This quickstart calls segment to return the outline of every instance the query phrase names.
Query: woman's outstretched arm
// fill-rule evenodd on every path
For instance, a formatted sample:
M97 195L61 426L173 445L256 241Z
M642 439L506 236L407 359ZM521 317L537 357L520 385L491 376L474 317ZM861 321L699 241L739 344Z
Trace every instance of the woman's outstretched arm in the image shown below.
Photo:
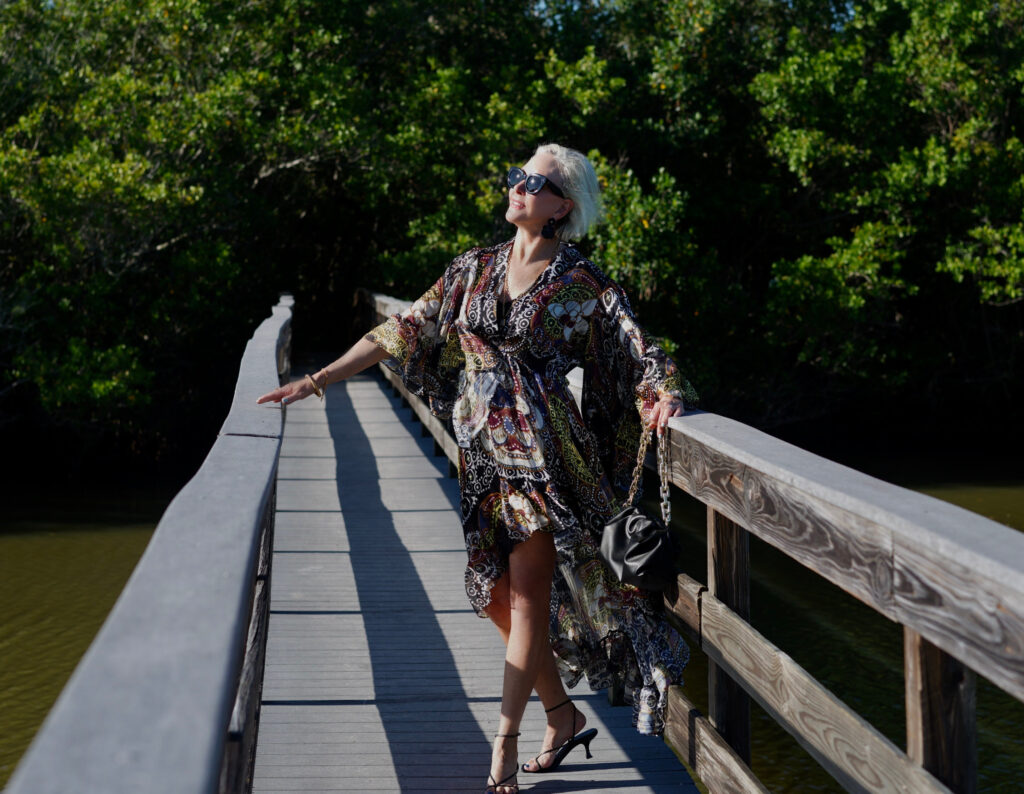
M330 383L341 381L353 376L388 357L389 353L370 340L362 338L338 359L311 376L319 388L323 389ZM314 390L308 379L303 378L270 391L258 398L257 403L274 402L282 402L291 403L309 396Z

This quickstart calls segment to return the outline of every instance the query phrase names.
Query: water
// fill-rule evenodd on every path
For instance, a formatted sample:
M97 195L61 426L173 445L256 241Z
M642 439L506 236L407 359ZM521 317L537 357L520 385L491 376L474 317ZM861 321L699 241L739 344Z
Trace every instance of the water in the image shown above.
M173 491L165 488L149 491L23 496L23 507L7 510L0 520L0 605L0 786L4 785L73 670L94 637L142 553ZM901 629L757 539L752 539L752 624L900 747L905 747ZM980 792L1011 792L1024 787L1024 706L984 680L979 680L978 696ZM781 728L755 706L753 713L753 769L773 792L833 792L839 787ZM983 486L966 478L944 482L920 477L921 466L881 473L934 496L948 500L1024 531L1024 478L987 477ZM704 507L681 494L675 500L675 522L683 528L687 574L705 580ZM687 694L706 713L706 666L702 654L694 653L687 677Z
M98 631L148 543L160 515L172 495L166 488L151 492L132 492L23 495L8 503L0 522L0 703L0 788L5 784L80 659Z

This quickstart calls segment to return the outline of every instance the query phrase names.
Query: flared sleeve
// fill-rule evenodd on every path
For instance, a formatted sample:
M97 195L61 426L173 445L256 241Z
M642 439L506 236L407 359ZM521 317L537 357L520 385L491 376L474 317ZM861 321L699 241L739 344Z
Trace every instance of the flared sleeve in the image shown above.
M597 434L604 465L618 497L627 494L635 465L641 431L654 405L662 395L670 395L682 400L687 408L696 407L698 394L667 353L638 325L624 291L612 282L600 293L594 319L592 353L584 368L584 393L583 410L590 428Z
M393 315L364 336L386 351L390 357L383 363L398 374L411 392L429 400L432 413L446 419L450 414L457 395L459 374L464 367L465 360L459 342L457 327L466 297L472 288L476 272L475 249L455 259L440 278L417 300L404 311Z

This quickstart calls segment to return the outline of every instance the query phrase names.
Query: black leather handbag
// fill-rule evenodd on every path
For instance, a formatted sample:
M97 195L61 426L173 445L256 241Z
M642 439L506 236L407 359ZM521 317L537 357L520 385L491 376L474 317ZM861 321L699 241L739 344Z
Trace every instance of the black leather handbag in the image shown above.
M667 444L660 440L658 446L658 469L661 482L662 511L663 521L647 514L634 503L651 434L649 429L642 439L632 485L624 507L603 526L599 556L621 582L646 590L663 591L676 580L678 572L675 563L678 548L668 525L670 521L670 504L668 500L667 471Z

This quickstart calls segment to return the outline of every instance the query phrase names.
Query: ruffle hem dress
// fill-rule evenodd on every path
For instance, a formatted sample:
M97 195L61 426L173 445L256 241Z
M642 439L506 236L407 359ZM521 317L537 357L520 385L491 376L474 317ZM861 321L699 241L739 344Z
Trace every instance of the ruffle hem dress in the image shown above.
M594 691L621 681L639 733L656 734L662 732L669 684L680 683L690 650L664 617L660 596L618 582L597 555L603 523L618 510L635 466L642 420L663 393L694 403L697 397L669 357L638 327L623 290L571 245L564 245L531 287L506 306L499 307L512 241L494 247L473 249L455 258L439 280L403 313L392 316L365 336L391 354L386 364L400 374L410 391L429 399L433 413L450 421L460 449L461 514L468 557L465 579L467 595L478 616L485 617L493 585L507 569L511 548L537 531L552 533L558 557L552 584L550 638L564 682L572 688L585 676ZM584 371L582 411L570 392L566 374L578 366Z

